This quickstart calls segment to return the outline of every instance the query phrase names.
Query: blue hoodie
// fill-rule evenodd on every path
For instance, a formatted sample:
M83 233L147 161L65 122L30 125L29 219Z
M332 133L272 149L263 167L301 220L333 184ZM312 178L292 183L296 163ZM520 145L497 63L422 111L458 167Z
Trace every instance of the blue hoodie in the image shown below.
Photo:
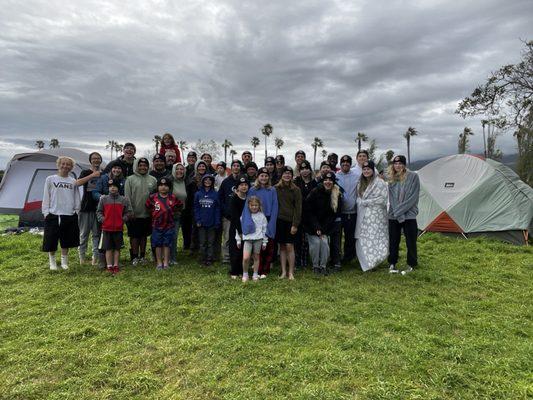
M278 201L277 192L274 187L256 189L253 185L248 192L248 193L244 209L242 215L242 228L243 234L252 234L255 230L255 225L253 222L248 206L248 201L251 196L257 196L261 201L261 208L268 221L266 236L270 238L274 238L276 233L276 222L278 215Z
M212 227L219 227L221 222L221 214L220 205L217 192L212 188L207 192L204 187L200 187L194 197L194 214L195 222L203 227L209 228Z

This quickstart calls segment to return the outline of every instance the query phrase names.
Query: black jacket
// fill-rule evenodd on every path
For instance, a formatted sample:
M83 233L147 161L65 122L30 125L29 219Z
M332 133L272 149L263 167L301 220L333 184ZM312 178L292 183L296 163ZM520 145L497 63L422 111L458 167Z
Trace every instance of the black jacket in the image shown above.
M124 160L124 154L116 159L107 164L106 168L104 169L104 173L109 173L111 170L113 166L118 165L122 167L124 177L127 177L134 174L133 165L133 161L131 164L125 161Z
M223 217L229 220L231 219L230 200L231 196L233 195L233 191L239 181L240 175L236 178L231 174L225 178L220 185L218 193L219 197L219 202L221 206L222 214Z
M342 201L342 194L338 191L339 195L337 211L334 211L331 207L331 196L333 191L328 193L325 189L323 185L319 185L311 191L304 202L304 211L306 218L303 220L305 232L314 235L316 235L317 230L321 230L322 234L329 235L335 230L335 221L341 217Z

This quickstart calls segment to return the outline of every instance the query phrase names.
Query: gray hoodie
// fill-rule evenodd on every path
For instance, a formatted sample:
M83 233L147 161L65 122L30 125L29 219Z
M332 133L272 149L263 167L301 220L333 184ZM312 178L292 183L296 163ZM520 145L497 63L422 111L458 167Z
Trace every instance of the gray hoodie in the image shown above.
M411 171L407 171L404 181L389 181L389 209L388 218L402 223L407 219L416 219L418 212L418 205L420 186L419 178L417 174Z

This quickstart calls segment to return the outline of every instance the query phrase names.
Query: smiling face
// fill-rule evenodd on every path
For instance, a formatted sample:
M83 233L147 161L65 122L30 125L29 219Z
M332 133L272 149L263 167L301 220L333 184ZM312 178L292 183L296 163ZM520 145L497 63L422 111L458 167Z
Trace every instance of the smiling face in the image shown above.
M258 177L258 182L259 180L260 185L264 186L268 184L269 180L269 175L265 173L261 173Z
M187 158L187 163L190 165L194 165L196 163L197 159L196 157L192 155L188 155Z
M321 165L320 172L321 176L323 177L329 172L331 172L331 167L329 165L325 164L322 167Z
M126 159L131 159L134 157L135 153L135 148L132 146L127 146L123 148L123 153Z
M300 169L300 174L303 178L307 178L311 176L311 169L306 167Z
M224 175L226 170L225 169L223 166L217 166L217 173L221 176L223 176Z
M148 171L148 165L145 163L139 163L137 169L137 170L141 175L145 175Z
M366 153L359 153L357 156L357 163L361 166L366 162L368 161L368 157Z
M162 139L163 143L166 146L171 146L173 141L172 138L169 134L165 134Z
M117 177L121 176L123 172L121 167L117 165L116 165L112 167L111 172L111 173L113 177Z
M289 171L285 171L282 175L281 179L282 179L283 182L287 183L293 180L293 174Z
M334 182L330 179L326 179L322 181L325 189L329 191L330 190L333 188Z
M302 154L297 154L295 157L295 161L297 165L299 165L305 160L305 156Z
M201 163L201 164L198 165L197 169L198 173L202 175L206 173L206 169L207 169L205 165Z
M403 171L405 168L404 164L401 162L397 161L393 163L393 167L394 171L398 173Z
M251 202L250 201L248 205L251 213L256 213L258 212L260 208L259 204L255 201Z
M239 164L238 163L234 163L231 168L232 174L235 176L239 175L241 171L241 168Z
M266 167L270 174L271 173L274 171L275 167L275 165L274 164L269 162L270 163L265 164L265 169Z
M237 191L243 195L244 195L248 192L249 188L249 185L246 183L240 183L237 188Z
M161 184L158 186L158 190L159 194L165 195L168 194L169 190L169 186L168 186L165 184Z
M177 165L175 169L175 177L179 179L181 179L184 177L185 173L185 167L182 165Z
M251 162L252 158L252 155L249 153L244 153L246 154L242 154L242 160L244 164L245 165L250 162Z
M95 153L91 155L90 160L91 166L96 167L94 168L99 168L102 162L102 158L100 154L96 153Z
M371 167L370 169L368 166L362 169L362 173L365 178L369 178L373 176L374 175L374 171Z
M117 186L111 185L108 189L109 193L115 195L119 192L119 188Z
M63 177L67 177L70 172L72 171L73 167L73 165L71 161L67 159L62 159L59 164L58 167L58 174Z
M341 171L345 173L349 172L351 168L351 164L348 162L346 161L341 163Z
M161 159L155 159L153 162L153 166L154 170L158 171L162 171L165 170L165 162Z
M208 154L204 154L202 157L202 159L207 165L211 165L212 159L211 155Z
M173 165L176 161L176 154L172 152L168 152L165 154L166 164L169 165Z

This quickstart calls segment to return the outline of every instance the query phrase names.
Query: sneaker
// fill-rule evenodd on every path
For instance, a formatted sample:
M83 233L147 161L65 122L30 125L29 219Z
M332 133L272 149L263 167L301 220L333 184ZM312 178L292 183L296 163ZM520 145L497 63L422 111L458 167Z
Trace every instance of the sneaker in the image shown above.
M258 281L260 278L260 276L254 274L252 278L253 281Z
M114 267L112 266L107 266L106 269L107 272L113 273L114 271Z
M402 271L401 274L401 275L405 275L415 270L412 268L414 267L408 266L407 269Z
M114 275L118 274L120 271L119 266L115 265L113 268L113 273L112 271L113 275Z
M260 276L259 274L259 279L266 279L267 277L267 275L265 274L261 274Z
M391 264L389 268L389 273L394 274L399 273L399 271L394 264Z
M64 270L68 270L69 268L67 264L61 263L61 268Z
M163 266L162 265L158 265L156 268L156 270L160 271L163 270Z
M235 280L239 277L236 275L230 275L230 276L232 280Z
M81 266L82 265L85 264L86 260L85 257L80 256L79 258L79 262Z
M167 265L163 265L162 269L163 268L165 270L169 269L169 266Z
M313 270L314 274L319 275L321 275L322 274L321 269L322 268L317 267L313 267Z
M243 275L242 280L242 282L246 282L249 281L249 276L247 275Z
M99 264L98 259L97 257L93 256L91 260L91 265L94 266L98 265Z
M331 269L331 271L332 273L336 273L340 272L342 268L341 265L342 264L335 264Z
M51 262L49 268L51 269L49 270L56 271L58 270L57 264L55 263L52 264Z
M133 266L135 266L139 264L140 263L140 259L138 258L133 258L132 263Z

